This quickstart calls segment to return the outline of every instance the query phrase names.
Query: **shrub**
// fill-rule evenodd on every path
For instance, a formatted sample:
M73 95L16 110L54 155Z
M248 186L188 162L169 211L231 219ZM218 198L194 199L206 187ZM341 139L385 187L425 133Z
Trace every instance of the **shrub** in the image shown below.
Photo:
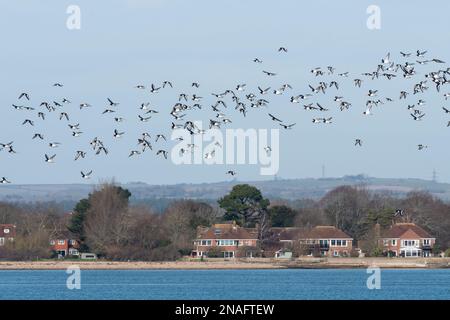
M445 257L450 257L450 248L446 250L445 253Z
M379 257L383 256L383 249L380 247L376 247L372 250L371 255L373 257Z
M207 253L207 257L212 258L217 258L224 257L223 253L221 252L219 248L215 247L211 247L208 251Z
M359 257L359 252L357 250L353 249L352 250L350 253L350 257L357 258L355 257Z
M252 257L257 257L261 256L261 252L257 247L249 246L243 246L245 247L240 247L237 252L237 257L242 258L248 257L251 253Z

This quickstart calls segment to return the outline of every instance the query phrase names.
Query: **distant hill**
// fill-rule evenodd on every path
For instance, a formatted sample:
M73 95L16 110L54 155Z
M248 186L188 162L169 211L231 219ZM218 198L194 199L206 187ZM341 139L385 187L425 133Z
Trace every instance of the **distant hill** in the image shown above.
M227 193L237 183L247 183L260 188L264 195L272 199L281 199L292 200L308 198L318 199L335 187L342 185L363 185L370 190L377 192L389 192L393 195L400 197L413 190L421 190L428 191L434 195L446 201L450 200L450 183L440 183L418 179L408 179L374 178L361 175L336 178L314 179L280 179L268 181L230 181L213 183L193 184L159 185L151 185L141 182L122 184L122 186L130 190L133 202L141 202L147 199L180 199L187 198L196 199L215 200ZM36 185L0 185L0 201L20 202L51 201L60 203L65 202L73 203L86 196L93 190L94 185L84 184L58 184Z

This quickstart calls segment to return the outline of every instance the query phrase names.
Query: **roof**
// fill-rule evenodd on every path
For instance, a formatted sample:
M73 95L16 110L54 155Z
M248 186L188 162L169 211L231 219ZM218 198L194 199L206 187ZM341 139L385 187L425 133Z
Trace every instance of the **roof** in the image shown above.
M315 228L309 229L290 227L292 228L272 228L273 231L278 234L279 240L283 241L301 239L352 239L351 237L341 230L333 226L316 226Z
M413 223L397 223L393 225L388 229L386 230L381 234L382 239L383 238L402 238L406 233L408 237L414 236L414 233L417 237L424 238L433 238L431 235L422 228Z
M16 226L12 224L0 224L0 237L14 237L15 235L15 230Z
M58 230L56 231L50 236L51 240L70 240L74 239L74 237L70 231L62 229L63 230Z
M280 241L287 241L299 239L300 234L305 232L305 229L296 227L287 227L285 228L272 228L271 231L278 237Z
M329 239L333 238L340 239L352 239L350 236L341 230L333 226L316 226L304 235L304 239Z
M256 235L254 234L253 229L247 229L239 226L233 223L229 224L224 224L216 224L208 228L204 229L200 229L199 233L197 237L199 239L257 239Z

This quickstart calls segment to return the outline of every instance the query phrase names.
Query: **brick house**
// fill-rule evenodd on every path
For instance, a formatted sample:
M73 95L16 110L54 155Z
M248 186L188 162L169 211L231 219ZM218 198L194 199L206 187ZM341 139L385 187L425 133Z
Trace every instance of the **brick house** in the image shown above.
M349 256L353 248L353 239L343 231L333 226L317 226L311 229L295 228L273 228L273 231L277 232L279 242L286 247L292 247L296 245L303 246L307 255L315 255L335 257L344 256Z
M0 246L6 245L5 244L9 241L14 241L14 239L16 235L16 226L12 224L0 224Z
M379 231L379 225L376 226L376 232L379 233L378 243L383 249L383 251L391 256L410 257L430 257L432 254L432 250L436 239L422 228L413 223L397 223L382 232Z
M208 255L208 251L213 248L220 251L224 258L233 258L239 255L241 249L245 251L245 248L253 248L257 246L258 240L255 229L241 227L234 222L219 223L207 228L203 227L199 227L197 231L197 237L194 241L194 248L192 252L192 257L202 257ZM252 251L250 250L244 253L248 256L252 256Z
M61 232L51 238L50 243L51 248L59 257L74 256L79 256L79 245L78 241L74 239L66 232Z

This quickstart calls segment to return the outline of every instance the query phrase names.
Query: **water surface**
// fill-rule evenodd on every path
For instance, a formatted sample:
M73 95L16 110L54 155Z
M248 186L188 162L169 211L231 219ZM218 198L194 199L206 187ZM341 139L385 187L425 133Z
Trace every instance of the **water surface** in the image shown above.
M287 270L81 270L81 290L69 290L66 285L68 275L62 270L0 271L0 299L168 299L281 299L381 299L385 300L400 299L450 299L450 269L430 270L397 270L381 269L381 289L368 290L366 283L369 276L365 269L325 269L319 270L289 269Z

